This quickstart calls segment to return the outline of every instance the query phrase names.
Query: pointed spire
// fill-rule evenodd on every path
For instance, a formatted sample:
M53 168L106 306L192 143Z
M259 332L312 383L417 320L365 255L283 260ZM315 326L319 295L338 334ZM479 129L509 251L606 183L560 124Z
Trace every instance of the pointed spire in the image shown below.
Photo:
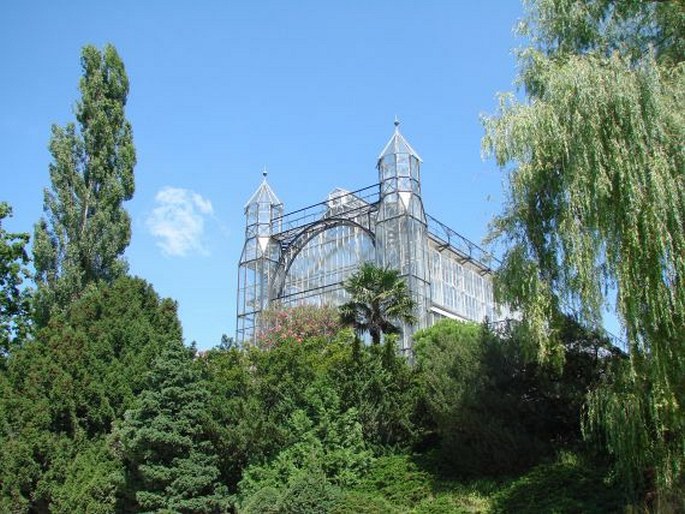
M265 166L262 171L263 178L260 185L250 198L245 205L245 208L253 204L264 203L275 206L283 204L278 198L270 186L267 181L267 176L268 172Z
M411 146L400 132L399 129L400 122L397 116L395 116L394 124L395 128L392 136L378 157L379 161L387 155L394 154L402 154L402 153L411 155L421 162L422 160L415 150Z

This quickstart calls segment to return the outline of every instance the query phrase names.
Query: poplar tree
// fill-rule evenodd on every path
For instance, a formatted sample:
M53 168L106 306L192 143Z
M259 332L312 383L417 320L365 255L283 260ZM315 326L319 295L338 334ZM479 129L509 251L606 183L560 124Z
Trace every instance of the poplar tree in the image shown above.
M609 387L599 389L590 396L586 428L598 434L616 458L626 483L668 493L683 487L685 460L685 383L685 137L685 5L681 1L595 0L531 0L521 31L529 45L518 52L520 78L528 99L518 100L512 95L503 95L497 115L485 119L484 149L508 170L508 198L503 213L493 220L491 238L506 247L497 287L500 299L522 312L531 343L540 360L562 360L563 356L548 323L556 310L574 310L587 325L601 326L602 309L615 306L629 348L630 363Z
M122 256L131 238L131 220L121 203L132 198L134 191L134 169L136 158L131 126L124 114L129 84L123 63L113 45L107 45L102 52L90 45L83 48L81 58L83 74L79 86L81 97L75 108L77 125L72 122L63 127L53 125L49 147L53 160L49 167L51 187L44 192L44 217L36 224L33 250L37 281L43 293L47 293L48 302L65 302L76 296L88 283L99 280L111 281L124 273L127 268Z

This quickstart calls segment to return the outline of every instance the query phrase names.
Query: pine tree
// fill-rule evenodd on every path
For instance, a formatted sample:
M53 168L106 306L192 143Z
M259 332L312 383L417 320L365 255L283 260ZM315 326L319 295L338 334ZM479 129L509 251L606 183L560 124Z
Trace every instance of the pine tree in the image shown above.
M83 47L81 59L83 74L80 83L81 99L76 106L77 129L74 123L68 123L65 127L53 126L49 147L53 158L50 168L51 189L45 189L44 210L47 215L36 224L33 250L37 281L49 303L70 300L81 291L86 284L101 279L111 281L125 272L127 266L121 257L130 240L131 232L129 215L122 207L123 202L132 198L134 191L134 169L136 158L131 126L124 114L129 85L123 63L113 46L107 45L102 52L92 46Z
M224 511L228 505L225 488L218 483L219 472L216 455L203 430L209 399L208 392L197 371L192 365L190 351L179 342L173 342L165 349L155 361L149 374L147 388L140 396L137 408L128 411L115 432L115 446L127 467L127 488L125 492L132 507L147 512L211 513Z

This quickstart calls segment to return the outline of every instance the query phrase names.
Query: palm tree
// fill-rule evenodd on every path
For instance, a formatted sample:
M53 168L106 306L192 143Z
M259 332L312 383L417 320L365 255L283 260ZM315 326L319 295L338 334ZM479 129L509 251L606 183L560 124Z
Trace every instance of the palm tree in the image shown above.
M374 344L380 344L381 334L399 333L401 328L395 323L399 321L413 325L416 321L414 314L415 303L411 297L406 283L397 270L382 268L368 262L363 265L343 283L345 291L351 295L351 300L340 306L341 320L343 324L353 327L358 334L369 333Z

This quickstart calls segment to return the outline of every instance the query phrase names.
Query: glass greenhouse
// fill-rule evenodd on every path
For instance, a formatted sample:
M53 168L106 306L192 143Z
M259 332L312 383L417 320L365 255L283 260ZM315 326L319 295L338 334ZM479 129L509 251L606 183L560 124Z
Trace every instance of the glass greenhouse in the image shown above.
M509 314L493 300L491 257L477 245L427 214L422 201L420 175L421 159L402 135L396 120L394 133L378 158L377 164L379 183L356 191L334 189L325 201L288 213L267 182L265 173L261 184L245 206L246 223L245 242L239 265L237 312L237 340L245 344L254 341L259 331L260 313L269 306L308 304L337 306L348 300L342 283L362 262L371 261L379 265L400 270L417 304L417 325L403 327L402 350L410 350L412 331L426 327L443 317L480 322L484 320L499 321Z

